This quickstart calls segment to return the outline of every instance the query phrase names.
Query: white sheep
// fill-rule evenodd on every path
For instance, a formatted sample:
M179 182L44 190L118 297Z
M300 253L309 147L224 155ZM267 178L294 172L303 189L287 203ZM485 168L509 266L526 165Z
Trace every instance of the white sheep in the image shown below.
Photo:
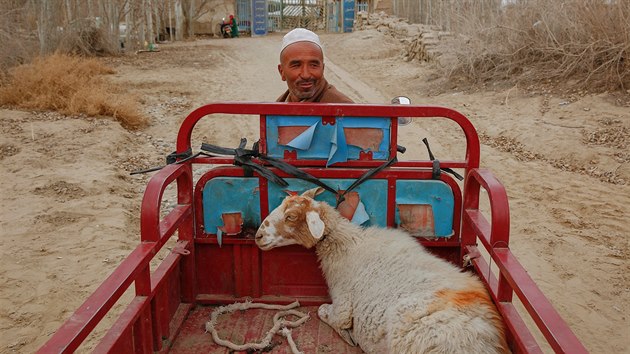
M307 248L315 247L333 303L319 306L318 316L352 345L358 345L367 353L505 353L509 351L505 338L504 324L482 283L472 274L460 271L457 267L429 253L411 236L400 230L374 227L362 228L345 219L329 204L312 199L323 190L317 187L299 196L288 196L263 222L256 234L256 243L263 251L296 243Z

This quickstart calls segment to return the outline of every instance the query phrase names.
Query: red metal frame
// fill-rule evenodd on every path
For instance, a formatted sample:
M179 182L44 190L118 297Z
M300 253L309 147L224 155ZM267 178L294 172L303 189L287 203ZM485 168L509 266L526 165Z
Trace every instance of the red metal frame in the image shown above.
M192 132L197 122L207 115L218 114L227 114L260 115L260 128L262 137L265 131L265 117L269 115L296 116L353 117L392 117L392 125L390 141L390 154L395 154L397 146L397 117L426 118L440 117L452 120L462 128L466 141L466 152L464 161L440 161L440 165L445 168L465 168L467 173L469 168L479 168L479 138L471 122L463 114L448 108L431 106L332 104L294 103L214 103L200 107L189 114L180 127L176 147L176 153L183 153L190 149ZM375 167L380 165L383 161L364 161L361 160L335 164L335 167ZM224 164L232 164L233 159L224 157L214 158L203 157L194 159L195 163ZM428 161L401 161L395 165L399 167L431 167L432 163ZM294 166L325 166L325 161L288 160ZM261 138L260 145L260 151L266 151L266 142Z
M488 169L474 169L469 174L465 187L462 229L462 252L468 254L477 273L485 283L505 321L510 333L519 333L511 338L516 346L515 353L536 353L542 351L512 304L512 294L516 294L554 351L560 353L588 353L585 348L553 307L509 249L509 208L507 194L504 187ZM488 192L492 224L490 224L479 210L479 197L480 187ZM489 263L479 253L476 242L478 238L498 268L499 272L498 277L490 271Z
M154 348L153 338L162 338L154 336L154 330L159 335L165 321L170 322L172 318L163 318L161 322L157 320L159 315L152 315L158 292L166 286L179 288L181 287L168 279L176 275L173 269L180 268L182 276L181 289L183 301L191 303L194 299L194 276L191 265L192 259L181 261L182 255L190 254L193 249L192 174L190 164L168 165L156 174L150 181L145 192L142 204L141 229L142 242L130 254L81 306L39 350L38 353L73 353L129 287L134 282L137 296L105 336L97 348L96 352L129 352L121 349L135 348L132 352L152 352ZM175 231L178 231L180 241L173 256L163 262L153 275L150 274L149 263ZM178 188L178 206L160 220L160 204L164 190L175 180ZM157 346L158 351L161 346L161 341Z
M147 186L142 205L141 228L141 242L121 264L40 349L38 353L66 353L75 351L131 284L135 284L136 296L95 348L95 352L120 353L168 352L168 343L175 339L187 315L198 302L215 303L198 295L197 248L216 241L203 232L201 213L201 188L212 175L223 173L230 176L242 176L242 171L234 167L225 167L205 175L193 191L192 164L231 164L234 159L227 157L199 157L181 164L169 165L154 175ZM303 104L270 103L217 103L204 106L192 112L182 124L177 140L177 153L190 149L190 140L194 126L203 117L217 113L255 115L260 117L263 132L266 115L295 115L322 116L331 121L336 117L359 116L392 117L391 153L395 153L397 117L442 117L455 121L462 129L466 138L466 153L464 161L441 161L441 167L465 168L464 191L456 196L456 223L461 222L460 243L456 236L446 241L424 242L428 247L445 246L460 249L456 257L469 256L475 270L486 284L507 325L509 342L516 353L537 353L542 351L512 304L512 294L516 294L553 349L561 353L586 353L585 349L509 250L509 208L505 189L488 170L479 169L479 141L475 129L465 116L448 108L395 105ZM350 177L361 174L355 167L369 168L380 165L382 161L359 160L346 162L324 172L319 162L290 160L295 166L311 166L305 170L317 176L336 177ZM389 180L389 187L398 178L427 178L432 165L431 161L403 161L377 175ZM165 189L173 182L177 185L178 205L160 220L160 203ZM179 235L177 245L151 275L149 263L175 232ZM479 210L479 188L485 188L490 200L491 225ZM239 266L246 278L254 271L252 267L260 262L259 253L250 253ZM498 275L491 273L487 260L478 253L478 239L500 271ZM260 285L252 284L250 289L237 289L238 292L261 294ZM261 196L266 201L267 180L260 178ZM251 246L252 240L230 239L233 244ZM460 193L451 177L442 179ZM261 203L262 216L269 214L267 203ZM261 152L266 150L264 138L261 142ZM393 225L393 210L387 222ZM279 303L287 299L276 299Z

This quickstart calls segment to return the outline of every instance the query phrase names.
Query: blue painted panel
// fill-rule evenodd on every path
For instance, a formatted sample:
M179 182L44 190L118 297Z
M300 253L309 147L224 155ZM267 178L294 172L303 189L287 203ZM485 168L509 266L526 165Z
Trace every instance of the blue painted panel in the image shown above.
M261 36L267 34L267 9L266 0L252 0L252 13L253 23L251 32L253 36Z
M208 181L204 187L203 192L203 207L204 229L206 233L213 234L217 234L217 226L223 226L222 214L232 212L241 212L243 219L243 225L256 228L261 224L260 209L260 203L259 182L258 178L236 177L217 177Z
M445 182L434 180L400 180L396 182L396 204L428 204L432 206L435 225L435 233L437 237L447 237L452 236L453 232L454 197L451 189ZM396 225L400 224L399 212L397 208L395 219Z
M343 0L343 32L352 32L354 23L355 13L355 0Z
M272 157L283 158L285 150L296 150L298 159L319 159L328 160L332 145L331 141L338 128L377 128L383 130L383 138L377 151L372 151L374 160L385 160L389 158L389 148L390 142L391 122L390 118L376 118L356 117L336 118L336 125L323 125L319 116L306 116L302 117L288 116L267 116L267 154ZM286 146L279 145L278 127L287 126L311 126L317 124L311 146L308 150L301 150ZM356 146L348 145L348 160L357 160L362 149Z
M366 181L353 190L358 192L365 207L368 215L370 219L363 226L377 225L385 228L387 224L386 212L387 214L387 181L380 179L372 179ZM274 184L269 184L269 210L272 211L282 202L287 195L285 190L297 191L300 194L305 191L317 187L309 182L293 178L284 179L289 183L289 187L281 187ZM356 180L352 179L322 179L326 184L336 189L344 190ZM326 191L317 196L315 200L324 201L333 206L337 205L335 197L331 192Z

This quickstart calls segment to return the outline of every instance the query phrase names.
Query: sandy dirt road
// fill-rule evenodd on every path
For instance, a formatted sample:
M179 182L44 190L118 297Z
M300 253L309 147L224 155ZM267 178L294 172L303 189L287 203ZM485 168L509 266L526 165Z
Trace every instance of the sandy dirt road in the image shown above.
M0 237L0 353L30 353L37 349L138 243L139 206L148 175L130 176L129 171L162 164L164 156L173 151L178 125L192 109L213 101L273 101L286 87L277 74L279 34L259 38L213 39L162 45L161 51L122 58L102 59L118 72L110 78L128 89L129 94L136 95L153 124L141 132L128 132L110 118L65 117L55 113L0 110L1 180L5 191L1 194ZM492 169L507 188L511 209L511 248L591 353L630 353L630 172L628 148L630 124L630 109L614 104L607 96L583 94L567 97L539 88L500 87L472 92L439 83L431 66L400 61L401 43L376 31L360 31L348 35L322 34L327 56L326 78L357 102L386 103L396 95L408 95L415 104L441 105L454 108L469 116L482 135L482 166ZM427 135L437 156L445 160L461 153L461 133L454 127L431 120L413 123L401 131L402 142L409 150L406 158L427 156L419 140ZM193 147L203 142L235 147L241 137L257 139L258 121L238 117L201 123L193 137ZM606 133L616 138L596 139Z

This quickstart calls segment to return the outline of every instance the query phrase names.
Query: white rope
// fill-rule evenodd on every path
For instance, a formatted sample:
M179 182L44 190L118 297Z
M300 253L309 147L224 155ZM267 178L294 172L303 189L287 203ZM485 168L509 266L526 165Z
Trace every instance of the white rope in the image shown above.
M286 337L293 354L303 354L303 352L299 351L296 344L293 339L291 334L291 330L285 327L281 330L282 335Z
M266 348L270 345L273 335L279 332L286 337L293 354L303 354L298 349L292 337L289 328L294 328L299 326L306 322L310 317L310 315L293 309L300 306L298 300L288 305L275 305L259 303L254 303L247 301L243 303L236 303L216 308L212 313L210 321L206 323L206 332L211 332L214 342L219 345L224 346L236 351L242 351L250 349L259 350ZM274 315L273 319L274 325L260 342L254 343L237 344L220 338L215 328L217 321L219 315L226 313L230 313L239 310L256 309L281 310ZM291 315L298 317L296 321L290 321L283 318Z

